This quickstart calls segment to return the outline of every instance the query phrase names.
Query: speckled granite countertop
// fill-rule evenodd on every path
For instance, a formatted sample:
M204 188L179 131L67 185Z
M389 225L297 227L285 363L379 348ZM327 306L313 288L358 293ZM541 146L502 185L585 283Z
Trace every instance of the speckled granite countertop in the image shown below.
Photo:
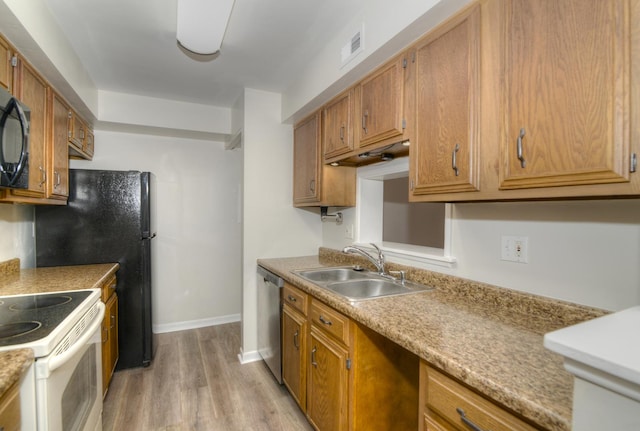
M113 274L118 270L119 264L115 263L42 268L26 269L20 270L19 259L13 259L5 262L0 262L0 296L16 295L36 293L42 293L99 288ZM17 349L0 353L0 396L17 380L33 361L33 353L31 349Z
M571 429L571 417L573 382L572 376L564 370L562 357L542 347L544 333L603 315L605 311L553 300L428 271L388 263L388 269L402 269L407 271L407 279L436 287L434 291L363 301L352 304L342 297L308 282L291 272L295 270L357 263L367 266L365 261L353 256L321 248L318 256L257 260L260 265L278 274L287 281L318 298L358 322L380 333L440 369L543 428L564 431Z
M19 381L24 372L25 372L33 362L34 358L32 349L17 349L9 351L0 352L0 396L6 392L15 382Z
M99 288L113 274L118 270L120 264L114 263L100 264L23 269L16 273L3 273L0 267L0 296L39 293Z

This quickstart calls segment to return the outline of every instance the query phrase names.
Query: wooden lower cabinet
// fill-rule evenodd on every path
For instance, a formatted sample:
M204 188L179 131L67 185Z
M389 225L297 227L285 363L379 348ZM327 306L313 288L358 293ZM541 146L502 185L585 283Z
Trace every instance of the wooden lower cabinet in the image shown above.
M308 394L307 417L316 430L347 430L348 424L347 408L348 404L348 365L349 353L346 347L328 338L316 327L312 325L310 333L310 356L308 378Z
M306 413L306 360L307 330L307 324L306 317L297 311L286 303L283 307L282 322L282 352L283 382L301 409Z
M307 294L286 283L283 292L283 380L314 428L319 431L364 430L416 430L418 426L418 396L419 362L418 357L379 334L355 322L336 310L313 297L308 301Z
M448 376L433 368L425 362L421 360L420 369L420 416L422 420L419 431L467 431L471 429L477 429L497 431L532 431L538 429L512 414Z
M14 383L12 387L5 392L0 399L0 430L5 431L17 431L21 430L21 413L20 408L21 408L19 392L19 383Z
M118 338L118 298L115 290L116 280L115 276L105 283L102 288L102 299L106 306L105 313L102 325L102 366L103 398L106 394L119 357Z

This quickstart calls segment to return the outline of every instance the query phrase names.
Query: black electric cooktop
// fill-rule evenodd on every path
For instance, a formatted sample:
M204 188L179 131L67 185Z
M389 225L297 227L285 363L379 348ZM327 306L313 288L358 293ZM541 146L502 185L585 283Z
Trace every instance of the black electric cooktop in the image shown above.
M84 290L55 293L15 296L0 297L0 347L16 345L32 342L46 337L90 295L92 291Z

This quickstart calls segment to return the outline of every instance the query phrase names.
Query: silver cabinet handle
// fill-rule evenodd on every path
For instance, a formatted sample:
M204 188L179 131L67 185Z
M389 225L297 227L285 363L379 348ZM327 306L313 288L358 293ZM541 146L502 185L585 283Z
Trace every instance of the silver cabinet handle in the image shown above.
M299 349L299 339L298 341L299 334L299 330L296 330L296 331L293 336L293 342L294 346L298 351Z
M40 181L39 185L43 185L46 181L46 171L40 165L39 169L41 178L41 183Z
M317 350L317 348L318 347L314 346L311 352L311 364L315 367L317 368L318 365L316 361L315 360L315 354Z
M340 129L340 138L343 143L344 141L344 132L345 128L344 124L343 124Z
M362 128L365 134L367 134L368 130L367 129L367 118L369 114L368 115L368 110L365 110L362 119Z
M60 186L61 182L61 176L59 172L55 171L54 172L54 176L56 180L55 179L54 188L56 189Z
M315 179L314 179L310 181L310 186L309 184L310 190L311 192L315 193Z
M469 419L467 418L465 413L462 409L458 407L456 410L460 416L460 418L467 427L474 431L485 431L480 427L478 426Z
M526 162L523 156L523 147L522 140L525 135L525 129L521 127L519 135L517 139L517 157L520 161L522 169L526 167Z
M324 324L331 327L332 323L330 320L326 320L321 314L319 317L319 321Z
M452 169L453 169L455 173L455 177L459 175L459 171L457 165L457 153L459 150L460 149L459 144L456 143L455 147L452 153Z
M291 302L295 302L293 303L297 302L296 298L291 295L288 295L287 299Z

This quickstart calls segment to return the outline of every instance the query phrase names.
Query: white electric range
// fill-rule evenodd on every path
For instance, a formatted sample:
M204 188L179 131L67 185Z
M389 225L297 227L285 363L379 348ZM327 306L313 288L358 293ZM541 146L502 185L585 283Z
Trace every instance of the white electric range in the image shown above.
M105 306L100 300L100 289L90 289L39 294L0 296L0 351L22 348L32 348L35 360L20 388L22 423L22 429L42 431L56 431L69 430L92 431L101 429L102 415L101 324L103 319Z

